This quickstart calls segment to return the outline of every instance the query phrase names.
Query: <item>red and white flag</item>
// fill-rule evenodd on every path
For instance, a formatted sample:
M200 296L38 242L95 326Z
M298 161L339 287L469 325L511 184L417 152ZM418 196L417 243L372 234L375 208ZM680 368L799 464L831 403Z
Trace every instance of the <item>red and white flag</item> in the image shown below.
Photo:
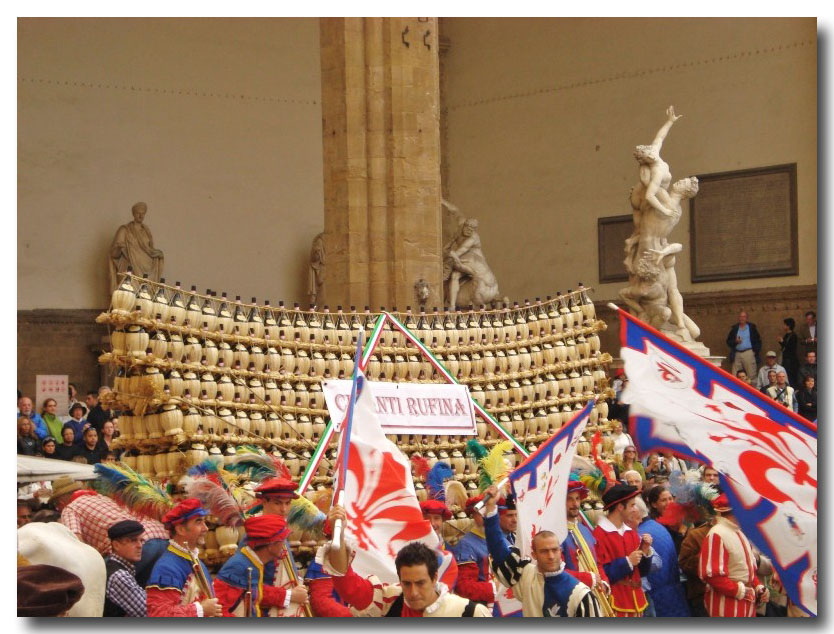
M592 401L568 423L554 434L509 475L515 497L518 517L518 544L522 557L530 557L532 536L543 530L548 530L555 533L560 543L567 537L567 529L565 503L571 466L577 445L587 424L594 403Z
M397 552L408 543L418 540L439 552L440 543L428 520L424 520L414 488L409 461L384 434L374 407L373 382L360 377L349 440L347 470L344 485L344 504L347 516L346 537L350 546L356 553L351 567L361 576L377 575L383 582L398 583L394 562Z

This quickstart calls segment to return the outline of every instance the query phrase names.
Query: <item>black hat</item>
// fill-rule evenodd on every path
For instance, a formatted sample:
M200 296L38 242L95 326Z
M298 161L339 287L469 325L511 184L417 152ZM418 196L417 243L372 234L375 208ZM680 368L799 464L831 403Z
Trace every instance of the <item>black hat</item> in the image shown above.
M618 483L605 491L602 497L604 505L604 510L607 510L619 503L625 501L638 495L639 491L636 487L622 483Z
M68 412L71 416L73 411L77 408L81 407L82 411L82 415L85 415L87 413L87 409L85 405L79 402L73 402L69 408Z
M84 591L84 586L80 578L74 574L58 567L40 564L20 567L17 572L17 616L22 617L34 617L57 616L69 610L81 597Z
M121 520L111 525L108 530L108 537L112 540L127 537L131 537L142 534L145 530L144 526L140 522L133 520Z

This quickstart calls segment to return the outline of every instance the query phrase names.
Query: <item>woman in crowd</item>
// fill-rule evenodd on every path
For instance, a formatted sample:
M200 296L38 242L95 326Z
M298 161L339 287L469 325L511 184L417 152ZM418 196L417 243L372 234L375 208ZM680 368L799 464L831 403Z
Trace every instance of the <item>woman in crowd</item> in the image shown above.
M64 424L64 428L68 425L72 427L74 434L74 441L76 446L80 446L83 442L83 431L90 425L84 417L87 411L86 407L80 403L74 403L70 408L70 420Z
M78 391L76 385L72 383L68 383L68 414L70 408L76 403L82 403L78 399Z
M817 390L815 384L815 378L807 374L804 379L803 386L798 391L795 396L798 404L798 411L801 416L810 421L817 420Z
M38 455L40 447L40 441L35 432L33 423L27 416L20 416L17 420L17 454L32 456Z
M96 464L102 462L102 451L99 446L99 440L98 433L94 427L90 426L83 431L83 442L79 450L78 456L82 456L86 460L87 464Z
M657 452L650 453L646 459L645 474L645 480L651 484L659 484L666 481L669 475L669 471L662 458Z
M57 453L57 443L55 438L51 436L46 436L48 437L44 438L41 444L41 453L44 458L54 459L58 459L59 457Z
M646 499L649 509L649 516L654 520L659 521L667 530L674 544L676 562L685 533L685 528L682 524L682 518L676 518L664 517L664 514L674 501L673 495L664 485L657 485L647 491L646 495Z
M103 423L100 437L98 442L100 451L103 455L111 451L111 445L114 438L115 430L115 426L113 420L108 420Z
M610 437L613 442L613 453L617 456L622 456L625 449L630 446L634 448L634 442L631 436L623 431L623 424L618 420L612 420L612 432Z
M67 422L62 430L62 443L56 447L56 453L59 459L70 461L78 454L78 447L75 443L75 434L73 426Z
M615 456L615 474L619 480L626 471L634 470L638 472L644 480L646 476L643 466L637 458L637 452L636 448L632 443L625 447L621 456Z
M52 436L54 439L60 437L64 422L61 419L57 414L57 401L52 398L48 398L43 402L41 415L47 427L48 436Z
M798 374L799 362L797 349L798 343L798 338L794 331L795 325L795 320L791 317L783 319L783 336L777 339L781 349L781 365L785 368L789 382L793 386L798 386Z

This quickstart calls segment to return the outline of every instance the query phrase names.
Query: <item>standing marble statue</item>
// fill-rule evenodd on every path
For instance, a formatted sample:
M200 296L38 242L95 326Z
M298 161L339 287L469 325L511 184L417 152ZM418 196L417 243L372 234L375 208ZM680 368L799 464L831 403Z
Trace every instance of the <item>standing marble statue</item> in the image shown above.
M625 243L625 266L629 276L629 286L620 290L620 295L634 315L701 354L708 354L708 350L696 341L700 334L700 328L684 313L682 296L678 288L675 268L675 254L683 250L680 243L669 243L668 238L682 216L681 200L693 198L698 192L698 180L694 176L673 182L670 168L660 155L662 145L672 125L680 118L671 105L667 110L667 120L658 132L652 144L637 146L634 154L639 166L639 183L631 190L630 201L633 212L634 231Z
M317 305L322 298L322 292L324 280L325 256L323 232L316 235L312 243L310 255L309 274L309 285L308 289L309 301L311 306Z
M109 254L109 264L111 292L119 285L119 274L131 268L134 274L139 275L148 274L149 279L158 282L162 274L164 259L164 255L161 250L154 248L152 235L150 229L142 222L147 212L147 205L143 202L138 202L132 207L133 221L119 227L115 235Z
M480 238L477 232L478 222L475 218L465 219L461 216L458 232L444 248L444 279L447 283L447 298L449 306L462 308L471 304L477 306L482 304L489 305L493 302L500 300L497 280L487 263L482 250Z

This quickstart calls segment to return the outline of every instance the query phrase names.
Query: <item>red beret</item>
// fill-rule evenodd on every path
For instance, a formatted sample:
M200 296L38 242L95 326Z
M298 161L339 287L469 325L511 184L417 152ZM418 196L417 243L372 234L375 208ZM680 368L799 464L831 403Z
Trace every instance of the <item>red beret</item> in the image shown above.
M258 485L255 489L256 496L263 498L283 498L296 499L300 496L296 492L297 484L292 481L285 478L273 477L265 480Z
M576 480L569 480L568 485L567 493L569 494L577 491L580 495L580 499L583 500L588 497L588 490L586 485L580 481Z
M482 501L484 496L482 494L468 499L466 503L465 508L466 512L469 513L473 511L475 506L478 502Z
M434 514L441 515L445 521L446 520L451 519L451 512L443 502L439 500L428 500L420 502L420 507L423 514Z
M203 517L207 515L207 511L203 509L202 504L198 498L189 498L180 502L165 514L162 518L162 523L168 525L174 525L179 524L195 517Z
M290 533L285 518L278 515L260 515L247 518L244 522L244 527L246 531L247 543L253 547L263 546L278 541L283 541Z

